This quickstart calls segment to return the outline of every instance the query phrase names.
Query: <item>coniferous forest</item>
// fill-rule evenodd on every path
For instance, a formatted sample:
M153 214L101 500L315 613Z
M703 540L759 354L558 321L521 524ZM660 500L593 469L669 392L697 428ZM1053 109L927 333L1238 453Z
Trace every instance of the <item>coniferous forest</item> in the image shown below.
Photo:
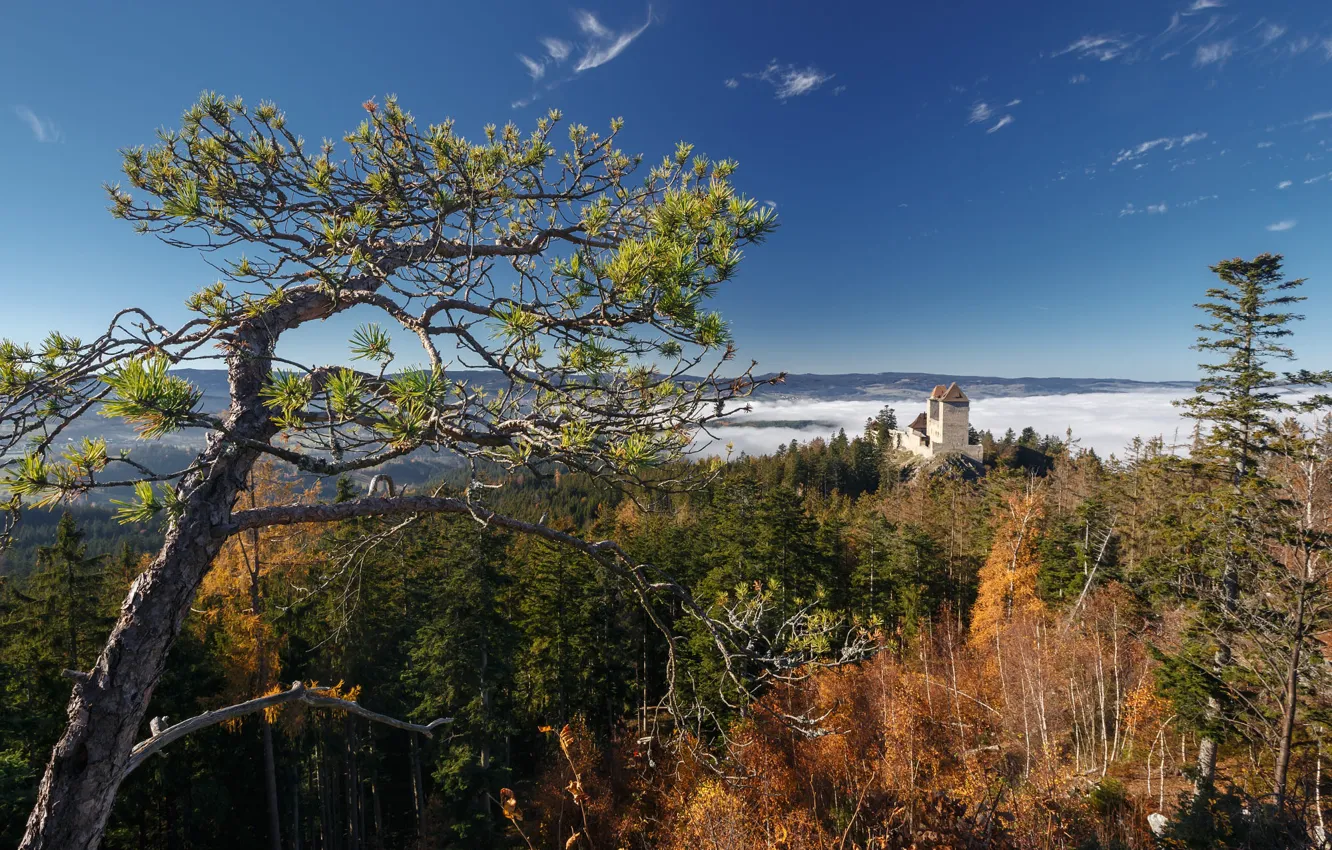
M829 618L810 659L861 631L865 650L846 665L815 660L743 693L728 685L707 635L667 608L682 639L672 665L663 634L620 581L597 562L547 542L487 528L468 517L352 521L321 528L297 525L232 539L207 574L153 701L152 715L179 719L286 688L290 682L323 683L376 712L420 722L449 718L430 738L339 713L277 708L195 733L145 764L124 787L105 837L105 847L564 847L967 847L1314 846L1322 832L1330 601L1326 535L1332 514L1332 429L1326 419L1300 425L1258 358L1238 366L1226 358L1210 377L1212 394L1184 400L1201 425L1189 447L1135 440L1121 456L1102 458L1066 437L979 433L989 459L983 469L951 462L924 469L885 445L896 414L887 408L863 430L727 462L697 491L650 501L569 471L511 480L494 497L497 510L608 540L671 572L716 610L749 610L776 634L802 609ZM90 667L144 558L144 531L127 527L118 546L108 545L104 514L63 512L48 544L33 547L31 574L6 578L0 603L4 842L16 842L31 804L38 771L62 726L69 683L60 672ZM259 505L316 500L316 492L269 463L256 468L246 497ZM1162 837L1153 837L1147 815L1169 816ZM1215 741L1215 762L1200 766L1199 747ZM353 497L345 478L333 499Z
M156 148L124 151L126 178L149 202L110 186L114 213L178 246L193 237L270 250L266 260L241 255L227 273L263 297L209 285L189 302L199 317L175 332L137 318L91 344L53 334L42 346L0 345L7 446L10 512L39 520L15 538L0 585L0 843L25 847L383 849L398 848L1101 848L1324 847L1331 620L1332 420L1326 417L1328 372L1290 371L1303 281L1285 277L1280 255L1220 261L1198 307L1200 383L1179 407L1197 426L1184 446L1139 438L1111 457L1081 447L1077 434L978 433L984 464L949 456L924 463L892 448L897 412L887 407L862 430L729 460L691 455L695 434L762 382L737 366L722 320L699 305L776 226L771 213L730 188L733 162L695 157L685 144L638 184L621 180L638 163L580 124L569 129L570 153L554 161L554 111L529 138L510 126L470 144L445 124L422 128L392 100L366 103L348 165L304 148L275 107L206 96ZM274 354L278 334L352 305L379 307L426 342L446 334L509 379L499 392L449 382L443 367L399 371L388 332L364 325L351 340L356 368L290 367ZM177 473L155 471L95 439L58 444L60 431L95 405L152 438L193 427L211 435L196 461ZM223 417L201 411L195 387L168 368L210 344L224 353L232 405ZM460 456L460 469L423 488L352 475L430 448ZM515 295L486 295L491 269L512 261ZM109 512L78 501L102 486L127 495ZM676 364L669 373L638 364L647 355ZM536 265L558 239L570 253Z

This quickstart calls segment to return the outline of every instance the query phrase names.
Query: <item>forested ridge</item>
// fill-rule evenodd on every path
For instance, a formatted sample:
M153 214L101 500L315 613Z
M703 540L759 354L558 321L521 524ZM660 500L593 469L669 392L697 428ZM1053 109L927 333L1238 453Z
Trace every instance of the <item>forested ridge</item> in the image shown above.
M516 825L538 846L561 846L582 825L556 731L569 724L574 758L589 791L587 833L595 846L844 846L958 846L984 833L992 846L1147 846L1145 813L1172 810L1191 789L1193 751L1204 725L1186 660L1202 650L1195 571L1205 548L1212 486L1204 461L1149 440L1107 460L1064 440L984 436L993 459L982 476L959 464L916 473L905 457L882 450L890 411L864 430L729 463L706 488L645 507L581 474L513 480L495 494L500 508L618 540L636 556L662 565L709 599L758 585L774 595L775 616L807 600L875 633L884 649L866 662L772 688L758 705L727 704L706 639L684 648L675 680L708 718L681 747L675 724L658 712L667 685L663 639L623 588L594 562L543 542L485 530L466 518L428 518L389 536L354 565L330 569L341 546L385 529L382 520L263 532L257 550L231 544L209 575L150 712L180 719L297 681L334 683L374 710L423 722L442 715L454 721L433 740L323 712L279 711L270 719L283 847L523 846ZM3 600L5 841L18 837L37 768L59 730L67 684L59 670L86 668L139 561L128 550L92 557L68 513L29 582L6 581ZM197 732L158 755L126 785L107 836L106 847L262 847L268 839L262 719ZM1238 720L1224 740L1225 794L1211 803L1220 822L1267 798L1282 702L1259 655L1230 677ZM1323 703L1322 672L1310 663L1295 742L1293 808L1311 819L1317 802ZM1330 436L1325 422L1309 438L1318 516L1327 516ZM255 498L279 503L300 488L268 466L257 475ZM780 721L792 706L815 707L828 734L811 736ZM511 788L523 820L506 821L499 789ZM254 589L246 566L255 551L262 566Z

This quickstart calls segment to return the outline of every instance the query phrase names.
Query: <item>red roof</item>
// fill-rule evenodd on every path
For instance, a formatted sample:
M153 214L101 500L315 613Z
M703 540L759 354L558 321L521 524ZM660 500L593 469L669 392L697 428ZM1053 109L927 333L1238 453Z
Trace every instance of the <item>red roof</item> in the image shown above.
M943 394L936 396L942 400L953 402L968 402L969 400L962 391L956 382L953 382ZM936 393L937 391L942 388L936 388Z

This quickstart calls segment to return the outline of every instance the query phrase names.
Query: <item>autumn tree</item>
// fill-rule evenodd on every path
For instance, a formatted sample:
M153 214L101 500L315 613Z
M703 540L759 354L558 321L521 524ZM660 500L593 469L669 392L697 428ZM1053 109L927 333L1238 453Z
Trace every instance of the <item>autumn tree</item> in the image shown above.
M978 595L971 611L970 642L979 649L987 651L995 645L1003 628L1012 621L1044 611L1044 606L1038 594L1040 521L1043 514L1043 495L1030 487L1027 492L1009 494L1006 498L989 556L980 571Z
M573 124L562 152L556 148L561 115L554 110L525 135L511 124L469 141L448 121L423 127L393 99L365 104L366 119L337 143L307 144L276 107L206 94L156 144L123 151L126 186L108 185L112 214L173 246L205 251L222 277L187 299L195 317L172 329L141 306L127 306L91 341L53 333L39 344L0 343L0 451L13 512L28 502L51 504L108 486L134 487L126 519L166 518L165 542L135 582L95 666L78 679L69 703L70 723L47 766L21 848L88 850L98 845L152 691L203 578L228 537L257 528L373 515L464 514L571 546L601 561L643 599L665 592L691 612L705 613L683 588L624 558L619 549L493 513L475 485L459 496L382 491L332 505L245 506L240 500L257 459L266 455L306 473L330 477L367 469L423 449L539 472L553 464L623 481L688 449L698 425L726 414L754 385L745 368L722 374L732 352L725 323L706 304L736 274L743 246L761 241L775 226L773 214L731 187L735 162L697 156L686 143L638 178L640 159L616 148L617 120L606 135ZM148 440L186 430L205 435L204 448L184 469L155 470L96 439L64 449L61 434L94 411L125 419ZM288 332L346 313L380 319L362 324L350 340L349 356L366 368L299 363L281 346ZM230 401L226 411L202 410L202 392L172 366L223 363ZM417 357L399 356L403 339L420 345Z
M293 583L307 572L316 538L309 525L286 526L254 529L228 539L202 582L197 607L209 629L217 631L224 654L228 702L237 702L267 693L279 679L281 636L275 628L268 595L272 582ZM294 476L284 472L273 459L265 457L255 464L241 502L248 507L313 503L314 488L301 486ZM266 713L258 714L264 753L265 787L269 813L270 848L277 850L281 847L273 728Z

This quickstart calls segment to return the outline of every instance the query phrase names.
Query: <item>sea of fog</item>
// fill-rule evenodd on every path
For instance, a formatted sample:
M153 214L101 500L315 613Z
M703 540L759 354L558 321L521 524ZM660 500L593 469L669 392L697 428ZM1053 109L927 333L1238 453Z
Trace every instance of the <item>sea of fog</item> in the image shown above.
M971 425L978 430L990 430L997 438L1010 428L1017 432L1030 425L1040 433L1063 436L1069 429L1082 447L1094 449L1100 456L1119 455L1134 437L1162 436L1168 445L1187 442L1192 434L1193 422L1182 417L1171 401L1189 394L1182 389L1156 389L1139 391L972 399ZM815 437L826 437L843 427L849 435L862 433L865 422L885 406L892 406L903 426L925 409L925 398L907 400L855 400L835 401L793 398L752 402L753 411L728 417L730 424L710 429L715 439L700 449L706 454L725 454L727 442L732 444L734 454L767 454L792 440L805 441ZM765 426L761 423L789 423Z

